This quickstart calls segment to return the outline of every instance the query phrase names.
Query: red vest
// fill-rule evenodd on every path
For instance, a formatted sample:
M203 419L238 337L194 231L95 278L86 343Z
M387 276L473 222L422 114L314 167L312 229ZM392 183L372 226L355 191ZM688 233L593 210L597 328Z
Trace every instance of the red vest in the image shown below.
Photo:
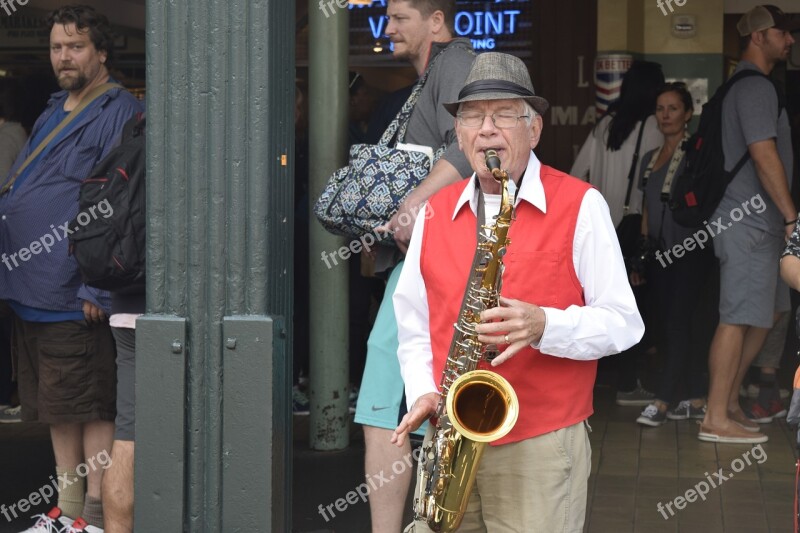
M510 240L504 260L505 267L501 292L503 296L547 307L565 309L572 305L584 306L583 292L573 265L573 239L580 206L589 185L543 164L540 172L546 199L546 215L526 201L519 202L508 235ZM420 268L426 286L433 357L433 373L435 381L440 382L469 275L476 246L476 219L467 201L452 220L455 204L469 182L465 180L443 189L429 200L435 215L425 221L420 262ZM581 361L546 355L528 346L497 368L482 362L481 367L497 372L509 381L519 398L520 408L517 424L508 435L493 444L512 443L569 426L588 418L592 413L593 390L597 365L596 361Z

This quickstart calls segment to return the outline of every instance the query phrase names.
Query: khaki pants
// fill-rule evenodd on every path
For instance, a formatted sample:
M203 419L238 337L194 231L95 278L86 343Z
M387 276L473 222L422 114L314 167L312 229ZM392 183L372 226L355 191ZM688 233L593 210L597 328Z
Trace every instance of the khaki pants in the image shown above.
M582 533L584 524L587 499L587 484L591 466L591 454L586 421L520 442L499 446L488 446L481 461L465 515L458 532L464 533ZM424 522L414 522L405 529L406 533L426 533L431 531ZM432 436L430 430L426 440Z

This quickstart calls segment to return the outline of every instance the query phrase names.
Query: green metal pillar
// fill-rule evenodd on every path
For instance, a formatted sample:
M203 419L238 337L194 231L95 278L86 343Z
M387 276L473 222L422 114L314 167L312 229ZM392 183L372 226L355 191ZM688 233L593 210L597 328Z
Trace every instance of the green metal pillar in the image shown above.
M236 532L282 532L291 531L291 360L293 184L294 34L295 5L279 0L147 0L147 136L148 260L147 315L137 322L135 514L135 531Z
M345 240L327 233L315 219L310 223L310 367L309 371L311 412L310 417L310 447L319 450L333 450L346 448L349 441L348 391L349 361L348 332L348 266ZM335 170L344 165L347 146L347 126L348 92L347 77L349 12L335 3L323 14L319 0L309 0L309 106L310 200L312 204L323 190L328 176Z

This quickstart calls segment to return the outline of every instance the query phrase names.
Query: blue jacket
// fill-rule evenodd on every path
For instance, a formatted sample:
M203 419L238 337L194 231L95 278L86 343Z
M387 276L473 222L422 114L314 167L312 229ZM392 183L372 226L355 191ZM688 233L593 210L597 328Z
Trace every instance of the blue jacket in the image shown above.
M0 300L12 300L27 306L50 311L71 312L81 311L83 298L108 310L110 306L109 294L83 286L76 261L69 254L64 225L77 216L79 190L82 180L89 176L92 169L118 142L124 123L143 107L127 90L114 88L99 97L77 117L67 133L54 141L50 149L26 170L27 177L9 193L0 197ZM11 169L9 178L36 147L31 145L31 141L56 111L62 109L68 95L65 90L52 94L47 107L35 123L32 133ZM2 177L0 183L5 183L8 177Z

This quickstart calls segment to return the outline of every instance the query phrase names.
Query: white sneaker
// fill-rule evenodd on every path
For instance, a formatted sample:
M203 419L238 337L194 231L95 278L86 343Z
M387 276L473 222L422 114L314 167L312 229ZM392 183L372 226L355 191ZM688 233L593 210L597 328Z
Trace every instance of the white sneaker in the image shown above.
M66 533L69 527L73 524L73 520L67 517L62 515L60 508L54 507L46 514L41 514L33 516L38 521L31 527L20 533Z
M0 410L0 423L14 423L21 422L21 406L14 407L9 407L3 410Z

